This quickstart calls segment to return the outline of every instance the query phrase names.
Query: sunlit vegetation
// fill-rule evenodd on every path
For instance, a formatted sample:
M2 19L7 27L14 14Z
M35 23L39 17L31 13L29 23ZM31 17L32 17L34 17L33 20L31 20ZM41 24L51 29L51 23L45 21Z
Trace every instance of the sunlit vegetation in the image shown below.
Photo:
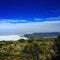
M56 38L58 39L52 40L44 40L36 39L32 39L28 40L20 39L17 41L0 41L0 60L13 60L11 59L16 60L51 60L57 57L58 56L60 56L60 35Z

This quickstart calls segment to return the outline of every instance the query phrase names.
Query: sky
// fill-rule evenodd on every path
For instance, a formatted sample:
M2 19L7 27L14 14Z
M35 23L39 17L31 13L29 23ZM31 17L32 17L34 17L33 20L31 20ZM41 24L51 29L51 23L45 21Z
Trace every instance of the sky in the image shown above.
M3 36L8 35L21 35L29 33L40 32L60 32L60 0L0 0L0 35L5 35Z

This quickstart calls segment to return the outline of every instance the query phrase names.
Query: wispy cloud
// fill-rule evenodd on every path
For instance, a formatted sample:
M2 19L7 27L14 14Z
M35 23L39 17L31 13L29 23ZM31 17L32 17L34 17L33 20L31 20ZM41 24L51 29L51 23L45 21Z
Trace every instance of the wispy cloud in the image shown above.
M48 22L53 21L60 21L60 16L56 16L58 17L54 17L42 18L35 18L35 21L44 21L42 22L46 21L50 21Z
M39 18L35 18L36 21L40 21L44 19Z
M23 22L21 23L28 22L26 20L22 20L12 19L2 19L1 18L0 23L20 23Z
M59 20L60 22L60 16L56 16L58 17L50 17L45 19L45 20L50 21L58 21Z
M24 19L19 19L21 20L15 19L0 19L0 23L23 23L36 22L41 22L50 21L48 22L53 21L60 21L60 16L56 16L58 17L54 17L44 18L36 18L32 19L31 17L31 20L27 19L28 20Z

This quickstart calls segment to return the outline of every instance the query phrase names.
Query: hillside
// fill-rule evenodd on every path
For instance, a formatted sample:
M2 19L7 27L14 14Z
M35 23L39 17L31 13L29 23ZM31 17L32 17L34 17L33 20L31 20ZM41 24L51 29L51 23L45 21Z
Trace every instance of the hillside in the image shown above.
M50 37L57 37L60 33L60 32L48 32L44 33L37 33L27 34L23 35L28 38L39 38Z

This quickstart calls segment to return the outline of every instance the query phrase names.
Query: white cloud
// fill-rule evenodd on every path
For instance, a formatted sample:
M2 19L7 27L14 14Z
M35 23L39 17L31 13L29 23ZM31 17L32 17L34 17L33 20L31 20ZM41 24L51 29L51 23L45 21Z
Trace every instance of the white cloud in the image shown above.
M55 16L57 17L52 17L44 18L40 19L42 18L36 18L33 20L38 21L43 21L41 20L46 21L60 21L60 16Z
M20 39L20 36L16 35L10 35L6 36L0 36L0 41L3 40L7 41L7 40L11 41L9 40L16 40Z
M57 20L55 21L60 20L60 16L56 16L58 17L51 17L44 19L48 21L51 20L49 21L53 21Z
M20 22L28 22L25 20L20 20Z
M46 21L42 22L38 22L26 23L15 23L17 24L9 23L0 23L0 35L10 35L8 34L12 35L16 35L17 34L18 35L25 34L29 32L31 33L36 32L60 32L60 21Z
M1 21L0 19L0 23L12 23L23 22L28 22L25 20L19 20L7 19L2 19Z
M43 22L47 21L51 22L49 21L60 21L60 16L56 16L58 17L54 17L44 18L35 18L31 21L29 20L19 19L21 20L15 19L2 19L1 18L0 23L25 23L26 21L26 23L30 21L31 22L33 22L34 19L35 22L39 22L43 21Z
M17 35L8 35L4 36L0 36L0 41L3 40L7 41L8 39L8 41L13 40L24 39L28 39L28 38Z

